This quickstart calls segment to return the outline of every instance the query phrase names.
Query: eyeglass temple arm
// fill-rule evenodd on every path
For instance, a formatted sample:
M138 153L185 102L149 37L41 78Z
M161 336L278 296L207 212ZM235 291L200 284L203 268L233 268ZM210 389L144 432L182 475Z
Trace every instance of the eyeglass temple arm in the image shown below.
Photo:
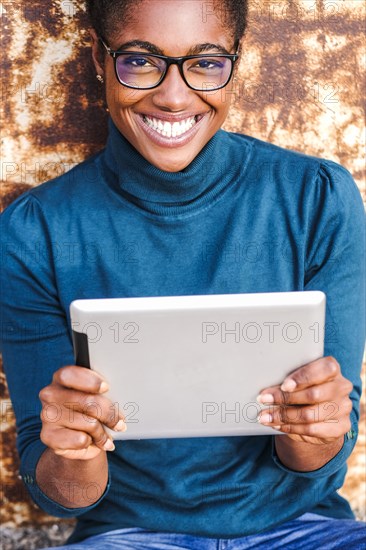
M98 38L100 42L101 42L108 53L109 55L113 55L111 48L108 46L102 38L102 37L99 36Z

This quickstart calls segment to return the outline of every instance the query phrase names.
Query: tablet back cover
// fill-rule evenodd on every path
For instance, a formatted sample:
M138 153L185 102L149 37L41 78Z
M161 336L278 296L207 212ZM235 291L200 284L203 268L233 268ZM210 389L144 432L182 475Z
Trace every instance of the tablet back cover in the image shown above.
M262 407L255 400L262 389L282 382L286 375L303 365L324 355L325 294L319 291L300 292L107 299L73 301L70 307L76 364L91 368L103 374L110 384L110 390L106 395L123 410L128 430L122 433L112 432L115 439L131 439L250 435L261 435L279 433L258 423L256 419Z

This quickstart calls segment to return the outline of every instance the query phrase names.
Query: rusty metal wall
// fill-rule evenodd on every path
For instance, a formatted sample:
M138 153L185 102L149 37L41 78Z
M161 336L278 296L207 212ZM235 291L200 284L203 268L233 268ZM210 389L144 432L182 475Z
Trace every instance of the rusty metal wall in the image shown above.
M235 81L236 98L224 128L242 132L280 145L337 161L350 169L365 199L363 139L362 85L366 58L362 34L365 18L365 3L360 0L314 0L274 1L252 0L250 10L250 22L238 77ZM74 1L41 0L29 2L0 2L0 15L2 22L1 52L2 86L1 194L3 208L27 189L64 172L104 146L106 135L106 116L101 88L96 80L89 49L90 44L83 3ZM1 469L2 523L11 527L30 524L42 526L54 520L33 506L17 476L18 461L15 450L14 418L6 389L6 380L1 374ZM348 497L359 517L365 518L366 483L365 474L365 395L363 395L361 433L356 450L349 460L349 472L342 493ZM203 10L211 10L209 0Z

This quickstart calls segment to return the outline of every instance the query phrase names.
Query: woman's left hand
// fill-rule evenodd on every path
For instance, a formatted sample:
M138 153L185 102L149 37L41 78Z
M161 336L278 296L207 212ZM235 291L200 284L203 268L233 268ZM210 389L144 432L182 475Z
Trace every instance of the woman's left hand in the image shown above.
M349 395L353 388L352 383L342 375L340 366L334 357L328 356L302 366L288 376L281 385L273 386L262 390L258 398L258 402L270 405L269 410L260 412L259 421L263 424L275 428L286 434L292 440L315 444L325 444L334 442L351 430L350 414L352 409L352 402Z

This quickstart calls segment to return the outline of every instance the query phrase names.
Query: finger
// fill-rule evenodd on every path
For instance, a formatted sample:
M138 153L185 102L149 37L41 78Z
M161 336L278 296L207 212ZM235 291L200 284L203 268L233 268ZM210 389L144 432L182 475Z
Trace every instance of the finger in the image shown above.
M65 387L90 393L103 393L109 390L109 385L102 375L84 367L70 365L72 366L66 366L59 369L53 374L53 381Z
M281 386L282 391L292 392L293 391L324 383L333 379L340 373L340 366L334 357L330 356L323 357L299 368L292 373L285 379Z
M322 439L337 438L347 433L351 428L351 423L349 419L344 419L341 421L332 423L324 422L309 424L286 424L274 426L275 429L287 434L293 434L318 438Z
M262 424L266 425L301 424L307 424L319 422L324 422L328 423L335 422L339 422L339 418L348 417L352 409L352 401L347 397L337 403L331 402L321 403L311 406L270 407L259 414L258 421Z
M102 451L97 446L91 445L85 449L77 450L72 449L58 450L53 450L54 454L61 456L70 460L91 460L98 456Z
M112 438L108 435L103 426L98 420L80 413L63 408L62 418L58 420L57 424L50 422L45 422L46 411L42 409L41 417L44 423L43 426L44 433L48 434L48 438L55 438L51 448L73 448L73 439L60 447L59 434L61 430L70 430L64 433L71 433L75 439L74 432L84 434L89 437L81 437L87 440L83 448L88 447L91 443L104 450L113 450L114 447ZM49 439L49 446L51 446L51 440Z
M84 432L80 432L66 428L53 428L47 426L42 429L40 437L43 443L49 447L55 454L72 459L92 459L100 453L102 449L93 444L91 438ZM110 444L105 446L104 451L111 451L115 448L113 443L110 439Z
M51 385L42 389L39 396L43 406L43 412L47 411L47 415L43 414L42 419L49 422L55 422L57 417L57 422L67 422L63 415L63 408L67 409L70 417L74 413L79 412L88 417L94 418L110 428L119 431L124 431L125 427L124 421L125 419L123 413L120 409L118 403L112 403L110 399L100 394L90 394L70 389L67 389L62 386L56 385Z
M71 449L78 450L85 449L92 444L92 439L90 435L82 431L73 430L68 428L52 426L46 424L41 431L40 438L43 443L53 450L58 450Z
M279 386L268 388L265 392L257 397L258 402L263 404L286 405L308 405L332 401L339 401L339 399L349 395L353 388L352 383L341 376L337 382L333 381L309 387L308 388L292 392L285 392L281 390Z

